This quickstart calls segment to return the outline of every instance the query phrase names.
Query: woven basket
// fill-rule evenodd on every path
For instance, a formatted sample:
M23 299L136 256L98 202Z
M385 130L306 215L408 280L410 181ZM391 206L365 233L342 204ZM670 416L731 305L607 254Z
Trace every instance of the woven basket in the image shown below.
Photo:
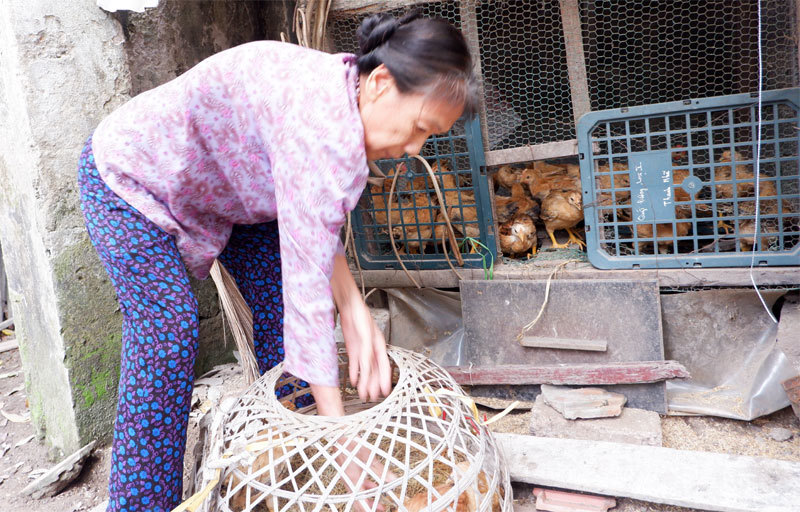
M296 378L284 376L281 364L260 378L236 401L228 401L215 416L206 436L202 469L197 476L197 488L210 490L198 510L219 512L292 511L341 511L360 510L356 504L374 500L382 504L387 512L414 511L503 512L512 510L512 497L508 472L492 435L480 422L461 389L440 366L413 352L391 346L389 354L396 367L396 383L389 397L376 404L363 404L357 399L348 399L350 390L344 388L346 417L338 418L317 416L315 406L293 411L293 400L310 391L297 385ZM343 471L337 459L345 439L351 443L345 453L354 453L354 443L368 455L363 473L381 484L372 489L353 492L345 484ZM399 477L390 482L371 468L370 462L378 462ZM278 401L274 389L292 383L296 392ZM347 365L343 355L340 364Z

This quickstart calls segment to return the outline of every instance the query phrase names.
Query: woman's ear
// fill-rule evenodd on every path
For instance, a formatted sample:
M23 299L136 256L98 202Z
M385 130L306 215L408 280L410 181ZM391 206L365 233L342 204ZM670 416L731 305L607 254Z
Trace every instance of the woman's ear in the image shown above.
M366 82L366 89L362 84L362 91L366 92L366 97L368 101L374 101L395 86L394 79L388 69L384 64L381 64L368 75Z

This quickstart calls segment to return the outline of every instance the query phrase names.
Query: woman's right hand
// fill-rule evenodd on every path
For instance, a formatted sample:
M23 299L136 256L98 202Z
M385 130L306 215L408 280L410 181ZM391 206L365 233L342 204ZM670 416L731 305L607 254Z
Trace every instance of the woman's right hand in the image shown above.
M377 487L376 482L367 474L361 486L356 490L357 484L365 470L371 451L368 446L360 446L356 440L340 439L336 443L342 447L342 452L336 458L337 463L344 468L344 481L350 492L373 489ZM396 480L398 477L374 456L369 468L376 475L387 475L383 479L386 483ZM368 512L373 510L373 499L358 501L354 504L359 512ZM356 451L355 455L349 464L346 462L352 451ZM374 510L382 511L386 509L379 502Z

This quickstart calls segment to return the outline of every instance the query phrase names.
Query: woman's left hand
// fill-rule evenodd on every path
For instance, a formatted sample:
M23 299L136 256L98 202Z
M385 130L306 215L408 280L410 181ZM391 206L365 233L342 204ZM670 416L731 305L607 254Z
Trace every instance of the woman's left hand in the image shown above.
M349 375L351 384L356 387L361 399L373 401L377 400L382 396L388 396L391 390L391 369L386 349L386 342L382 333L375 323L366 304L358 296L358 301L346 309L340 309L342 329L349 360Z

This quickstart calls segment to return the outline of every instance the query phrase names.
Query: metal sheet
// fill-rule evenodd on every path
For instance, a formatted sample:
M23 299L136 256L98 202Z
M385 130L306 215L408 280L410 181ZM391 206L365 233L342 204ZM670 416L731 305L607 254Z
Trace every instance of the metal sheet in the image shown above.
M664 360L659 289L656 280L636 281L552 280L547 304L539 322L525 335L592 340L600 339L609 341L607 352L595 352L522 347L516 339L524 327L536 317L544 300L546 280L490 281L461 281L462 311L465 330L464 336L466 362L478 365L517 364L589 363Z
M791 365L776 343L778 328L772 321L753 290L708 290L662 296L665 347L668 357L680 360L693 376L689 379L667 382L670 412L709 415L749 420L771 413L790 404L780 382L795 375ZM764 298L770 308L784 292L779 291L764 291Z
M547 304L540 320L526 335L586 339L603 339L609 342L607 352L595 352L522 347L516 340L523 327L536 317L544 300L546 280L484 281L461 281L462 314L464 323L463 365L532 364L537 365L561 363L566 364L664 360L659 289L656 280L629 281L628 280L552 280ZM603 387L627 395L630 406L666 413L665 383L648 384ZM533 399L538 392L538 386L498 387L491 389L482 386L473 390L477 394L494 397L508 395Z

